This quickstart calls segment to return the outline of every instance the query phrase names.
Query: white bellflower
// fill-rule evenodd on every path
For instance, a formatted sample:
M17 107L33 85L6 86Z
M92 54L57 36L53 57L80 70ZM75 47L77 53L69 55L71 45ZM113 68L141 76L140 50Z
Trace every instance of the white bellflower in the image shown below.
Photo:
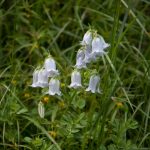
M59 95L60 96L61 95L60 86L60 81L58 79L52 78L51 79L49 83L49 89L48 94L51 95Z
M46 59L44 63L44 66L48 74L48 77L53 77L59 75L59 73L57 69L56 70L56 65L55 60L51 57L50 57Z
M42 87L43 88L48 86L48 78L47 71L45 69L41 69L40 71L39 69L38 78L37 87Z
M75 71L72 72L71 77L71 85L70 83L69 87L72 88L76 89L82 87L81 80L81 76L80 72L79 72L75 70Z
M31 86L32 87L38 87L38 83L37 85L38 80L38 76L39 70L35 70L33 74L33 82Z
M96 38L95 36L92 42L92 55L95 56L101 56L106 53L104 50L105 48L109 47L109 44L105 43L104 39L102 39L104 38L100 36L96 36Z
M86 68L86 64L84 60L85 56L85 52L86 51L82 50L79 49L77 53L76 59L76 63L75 67L78 69Z
M91 45L92 39L92 33L89 29L84 35L82 42L81 40L81 45Z
M96 75L92 75L90 78L89 85L87 89L85 90L87 91L91 91L93 93L101 93L99 87L100 77Z

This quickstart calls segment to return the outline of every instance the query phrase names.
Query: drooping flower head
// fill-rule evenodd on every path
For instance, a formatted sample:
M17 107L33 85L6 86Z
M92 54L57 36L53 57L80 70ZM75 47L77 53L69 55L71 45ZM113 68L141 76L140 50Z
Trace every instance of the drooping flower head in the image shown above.
M56 70L56 65L55 60L51 57L49 57L45 60L44 65L44 66L47 72L49 77L53 77L59 75L59 73L57 69Z
M38 83L37 85L38 81L38 76L39 70L35 70L33 73L33 81L31 87L38 87Z
M81 41L81 45L91 45L92 39L92 32L93 31L89 30L84 34L83 40Z
M48 86L48 75L46 70L42 68L42 69L39 70L38 74L37 87L42 87L43 88Z
M84 60L85 58L85 50L83 49L79 49L77 53L76 59L76 63L75 67L78 69L86 68L86 64Z
M61 95L60 86L60 81L59 80L55 78L51 78L49 84L49 89L48 94L51 95L59 95L60 96Z
M79 71L76 70L72 72L71 77L71 85L70 83L69 87L72 88L76 89L82 87L81 80L81 75Z
M103 48L105 49L109 47L111 45L105 42L103 37L101 35L100 37L103 44Z
M89 85L87 89L85 90L87 91L91 91L93 93L101 93L99 87L100 77L97 75L92 75L90 78Z
M102 36L95 36L93 40L92 41L92 55L95 56L101 56L106 53L104 50L106 48L110 45L106 43L105 42Z
M87 64L91 62L91 61L95 61L96 59L95 55L92 54L92 49L91 45L87 45L85 48L85 55L84 62Z

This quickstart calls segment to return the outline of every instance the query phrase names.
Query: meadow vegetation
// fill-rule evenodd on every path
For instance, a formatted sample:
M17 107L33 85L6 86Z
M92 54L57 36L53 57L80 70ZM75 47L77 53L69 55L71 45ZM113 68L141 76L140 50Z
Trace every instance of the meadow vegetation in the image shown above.
M0 3L0 134L0 150L85 150L150 150L150 43L150 4L149 0L35 0L1 0ZM71 89L67 87L70 83L70 78L76 59L76 55L84 34L90 28L96 29L98 33L104 37L105 41L111 46L107 49L108 53L88 66L88 71L81 71L82 81L88 84L89 75L92 68L97 69L101 79L100 86L102 93L92 94L82 89ZM45 59L50 53L55 60L60 73L59 80L60 78L62 96L51 96L44 94L48 89L34 88L31 87L32 81L32 75L36 67L44 62ZM45 112L45 118L40 118L37 108L40 101L44 102Z

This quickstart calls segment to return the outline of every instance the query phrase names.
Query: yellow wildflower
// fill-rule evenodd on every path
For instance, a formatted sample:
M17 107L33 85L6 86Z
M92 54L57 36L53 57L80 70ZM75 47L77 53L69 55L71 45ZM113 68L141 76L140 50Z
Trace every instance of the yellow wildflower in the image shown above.
M12 80L11 82L14 86L15 84L16 86L17 82L16 80Z
M56 138L57 134L55 131L49 131L49 134L54 138Z
M49 102L49 97L47 96L45 96L42 101L45 105L46 104Z
M117 102L116 105L118 108L122 108L123 107L123 103L121 102Z
M25 93L24 96L25 98L29 98L30 96L30 94L29 93Z

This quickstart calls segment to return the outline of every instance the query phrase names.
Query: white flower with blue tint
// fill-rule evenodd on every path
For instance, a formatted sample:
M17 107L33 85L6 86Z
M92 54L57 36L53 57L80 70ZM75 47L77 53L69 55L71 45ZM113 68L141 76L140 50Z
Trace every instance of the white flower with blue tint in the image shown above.
M79 49L77 53L76 59L76 63L75 67L78 69L86 68L86 64L84 60L85 56L85 51L83 49Z
M97 58L93 55L92 54L92 47L90 45L86 45L88 46L85 46L85 55L84 62L86 63L90 63L91 61L95 61L96 59Z
M58 79L52 78L51 77L49 84L49 89L48 94L51 95L61 95L60 86L60 81Z
M43 88L48 86L48 75L46 70L44 69L40 69L38 75L37 87L42 87Z
M95 56L101 56L106 53L104 50L106 48L110 45L106 43L105 42L103 38L104 37L98 36L97 36L95 37L94 38L92 42L92 55Z
M92 39L92 33L89 29L84 35L82 42L81 40L81 45L91 45Z
M101 36L100 35L101 41L103 44L103 48L105 49L109 47L111 45L105 42L103 37Z
M75 71L72 72L71 77L71 85L70 83L69 87L72 88L76 89L82 87L81 80L81 76L80 72L75 70Z
M35 70L33 74L33 81L31 87L38 87L38 83L37 85L38 81L38 76L39 70Z
M59 75L59 73L57 69L56 70L56 65L55 60L51 57L50 57L46 59L44 63L44 66L47 72L49 77L53 77Z
M101 93L99 87L100 77L96 75L92 75L90 78L89 85L87 89L85 90L87 91L91 91L93 93Z
M38 112L40 117L43 118L44 118L45 114L45 110L44 105L41 101L38 103Z

